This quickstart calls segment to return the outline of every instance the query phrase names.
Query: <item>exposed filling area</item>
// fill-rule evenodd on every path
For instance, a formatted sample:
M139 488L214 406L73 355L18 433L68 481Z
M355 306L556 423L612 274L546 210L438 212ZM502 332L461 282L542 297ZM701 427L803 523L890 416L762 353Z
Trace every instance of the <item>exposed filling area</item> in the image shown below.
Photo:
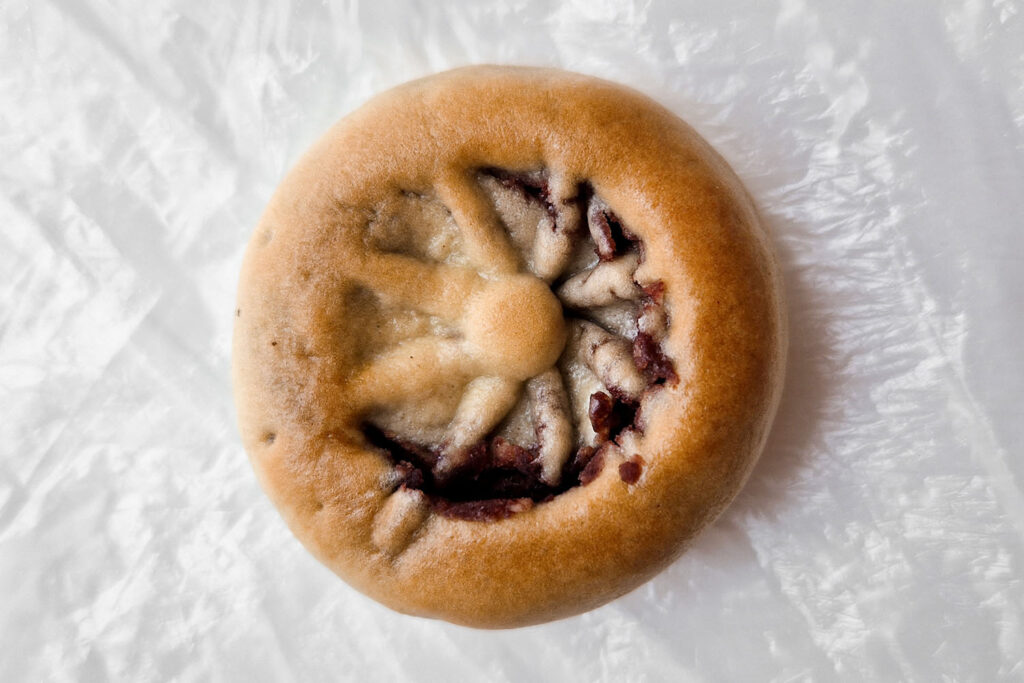
M616 463L621 480L631 486L643 477L643 461L630 447L642 433L645 399L663 385L679 381L662 347L669 319L662 284L645 268L643 244L587 183L569 183L545 171L515 172L486 168L472 176L436 188L436 194L401 193L380 205L366 231L360 268L351 274L352 287L344 304L359 370L352 382L368 443L392 461L391 495L378 524L381 547L393 545L429 509L450 516L479 521L507 517L595 479L608 462Z

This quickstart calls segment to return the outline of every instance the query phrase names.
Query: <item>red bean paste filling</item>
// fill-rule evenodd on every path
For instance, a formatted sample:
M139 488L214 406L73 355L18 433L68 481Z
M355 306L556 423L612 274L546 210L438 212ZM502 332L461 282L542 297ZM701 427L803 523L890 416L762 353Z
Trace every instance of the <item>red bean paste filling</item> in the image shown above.
M592 428L598 437L597 446L580 446L563 467L559 484L552 486L542 479L537 447L522 447L494 434L472 447L463 465L442 480L433 473L441 456L441 446L412 443L366 422L363 432L369 444L385 452L392 462L399 477L395 487L419 490L426 494L434 511L449 517L479 521L502 519L546 501L574 487L588 485L603 471L606 449L628 430L644 432L639 406L610 389L593 393L589 400L588 413ZM579 186L576 198L584 221L591 224L595 252L601 261L608 261L630 252L638 252L641 264L644 258L643 244L601 200L596 198L590 184L584 183ZM672 362L665 356L659 343L648 334L639 331L633 343L633 362L649 383L647 391L679 381ZM547 177L543 172L516 173L489 167L483 171L507 187L517 190L528 200L542 204L553 218L558 213L551 202ZM648 307L663 306L664 285L659 282L644 288L637 317ZM619 477L627 484L635 484L642 474L642 459L635 456L618 465Z

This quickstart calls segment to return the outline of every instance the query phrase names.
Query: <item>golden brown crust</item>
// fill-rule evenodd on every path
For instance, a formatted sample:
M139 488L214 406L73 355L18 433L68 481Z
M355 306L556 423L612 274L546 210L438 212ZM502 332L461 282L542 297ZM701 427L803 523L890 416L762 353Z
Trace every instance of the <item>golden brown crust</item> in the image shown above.
M247 250L241 276L233 353L235 389L243 440L262 484L298 537L322 562L358 589L399 611L478 627L499 628L537 623L586 611L633 589L669 564L739 490L764 444L781 387L786 342L778 274L750 199L724 161L689 127L651 100L621 86L556 70L472 66L410 83L377 97L333 127L297 164L274 195ZM365 445L354 407L358 350L346 325L347 269L374 206L396 191L431 192L482 166L515 169L548 168L573 180L587 180L645 244L645 268L658 274L673 309L664 351L673 359L681 381L653 393L644 409L645 431L622 449L624 455L639 454L644 462L638 482L627 485L614 466L606 466L596 480L504 519L483 522L454 519L429 511L419 495L391 496L398 484L389 461Z

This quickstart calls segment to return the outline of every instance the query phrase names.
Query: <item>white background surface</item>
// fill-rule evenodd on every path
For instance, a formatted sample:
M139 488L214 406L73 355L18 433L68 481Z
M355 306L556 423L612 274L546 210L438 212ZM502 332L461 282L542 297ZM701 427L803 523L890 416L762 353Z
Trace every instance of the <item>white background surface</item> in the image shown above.
M1024 142L1024 7L1021 2L964 0L879 3L600 1L278 3L49 1L0 2L0 588L0 681L656 680L1024 680ZM792 330L789 381L770 446L739 499L678 563L635 593L583 617L512 632L481 632L392 614L347 588L299 547L259 489L237 439L228 376L234 289L243 246L273 188L297 155L337 118L382 88L447 67L483 61L559 66L632 84L685 117L720 150L747 184L772 228L785 273Z

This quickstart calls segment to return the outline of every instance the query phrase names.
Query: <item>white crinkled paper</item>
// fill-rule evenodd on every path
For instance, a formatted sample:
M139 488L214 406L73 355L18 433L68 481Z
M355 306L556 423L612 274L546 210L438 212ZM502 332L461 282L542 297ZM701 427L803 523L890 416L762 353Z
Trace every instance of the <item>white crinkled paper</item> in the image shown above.
M1024 4L1012 0L878 3L620 1L250 3L8 0L0 5L0 512L0 681L734 680L992 680L1024 678L1024 18ZM787 286L792 339L786 391L769 448L733 507L667 572L623 599L581 617L517 631L483 632L393 614L345 586L302 549L259 489L237 437L228 375L234 292L243 246L273 188L298 155L337 118L383 88L448 67L480 62L554 65L641 88L687 120L725 156L751 191L774 235Z

